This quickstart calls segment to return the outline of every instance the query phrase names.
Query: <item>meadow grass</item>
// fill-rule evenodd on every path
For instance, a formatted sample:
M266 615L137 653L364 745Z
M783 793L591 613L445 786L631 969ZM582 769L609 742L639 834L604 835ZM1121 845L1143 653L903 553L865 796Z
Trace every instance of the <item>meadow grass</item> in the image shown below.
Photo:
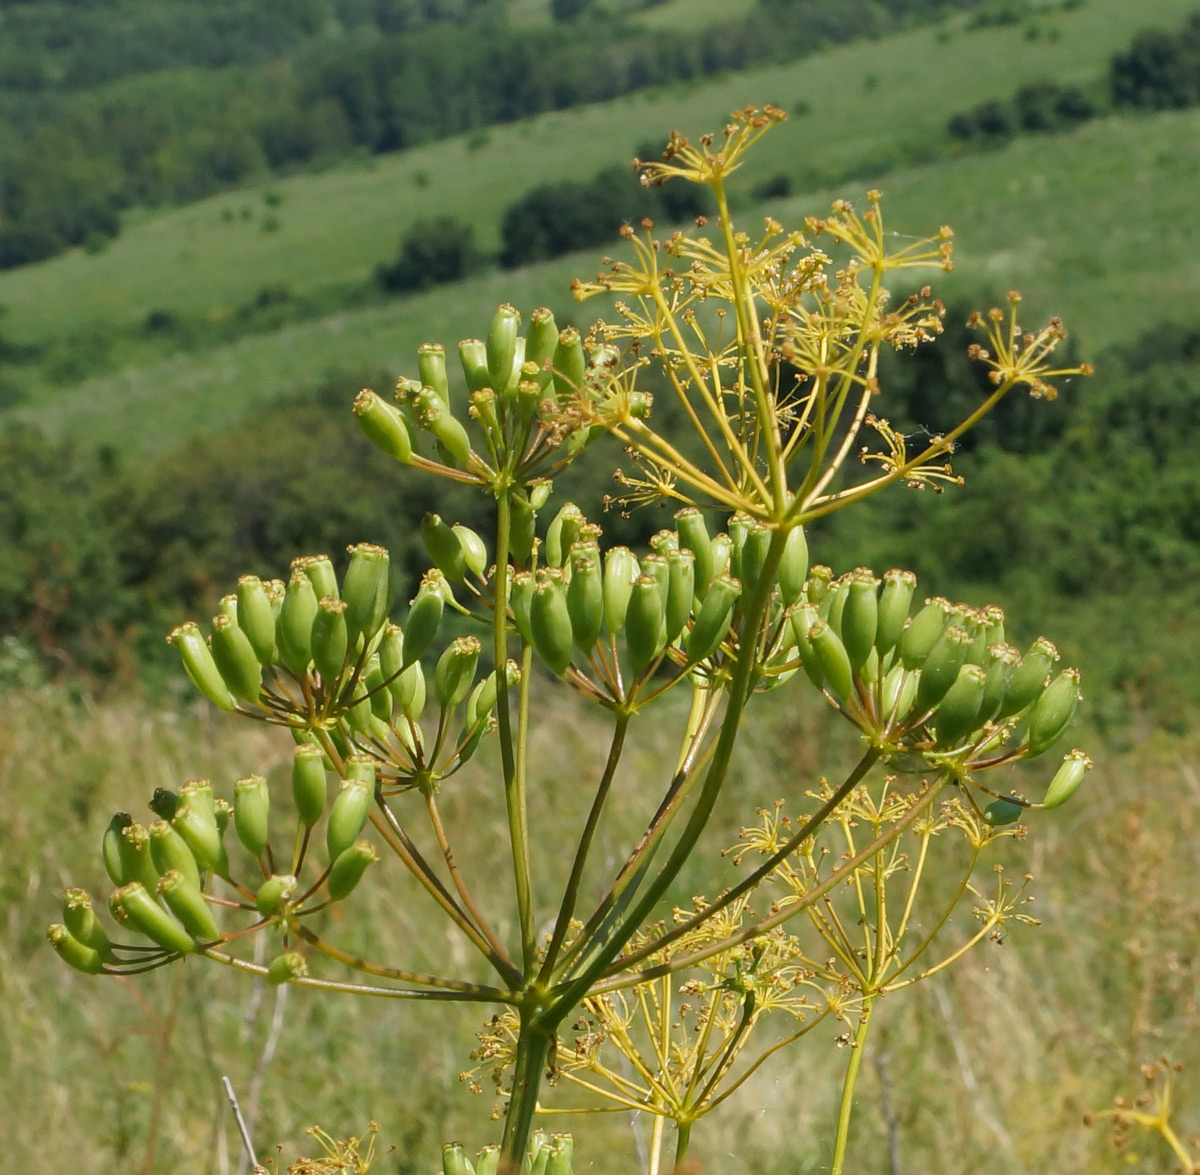
M744 192L758 180L784 172L798 190L809 191L848 171L867 176L903 164L945 140L946 116L989 97L1007 97L1022 83L1045 79L1073 85L1102 77L1110 55L1146 24L1175 25L1195 0L1153 0L1134 6L1119 0L1091 0L1081 8L1040 18L1044 35L1030 42L1018 25L965 32L962 19L828 50L796 62L644 91L614 101L545 115L468 136L219 195L178 209L135 213L121 236L99 255L77 250L36 266L0 273L0 305L7 307L3 332L16 341L44 340L111 326L137 326L154 309L221 319L267 286L287 286L296 296L367 282L375 264L391 257L402 234L420 219L447 213L473 224L483 249L497 247L501 212L533 185L569 177L586 178L605 165L626 163L639 144L663 138L671 127L693 134L721 126L731 109L767 101L808 113L799 114L764 142L746 167ZM1106 166L1107 147L1098 140L1092 169ZM262 197L268 187L284 199L271 209ZM267 232L268 216L279 226Z
M887 223L895 233L925 234L948 222L956 227L957 272L934 282L941 296L996 299L1013 286L1029 291L1023 319L1030 324L1051 313L1061 313L1086 354L1135 337L1158 322L1184 319L1200 299L1200 226L1192 212L1200 174L1200 110L1145 117L1115 117L1087 124L1070 135L1022 137L1003 149L893 172L880 180ZM489 272L463 283L373 308L342 312L266 335L250 335L202 354L182 354L86 381L51 398L9 411L8 418L33 420L55 433L113 445L132 456L149 456L205 431L244 420L248 428L267 427L266 404L314 386L332 368L409 374L418 344L431 339L449 344L484 332L497 303L508 300L525 309L549 303L564 321L587 322L603 308L570 302L568 280L596 272L600 253L574 255L514 272ZM857 181L763 206L787 225L824 210L834 194L861 198L863 183Z
M21 1169L95 1175L135 1171L227 1172L236 1169L236 1137L219 1096L218 1076L228 1074L246 1101L259 1074L255 1136L264 1155L281 1141L283 1166L316 1121L343 1137L378 1119L384 1141L399 1145L380 1170L430 1175L441 1139L460 1136L473 1149L487 1140L490 1095L472 1096L457 1081L483 1012L374 1003L292 990L285 996L212 965L189 961L136 981L86 979L63 968L41 938L66 883L83 883L101 902L108 891L97 853L101 830L114 807L142 812L151 789L206 774L221 793L250 768L269 769L273 787L286 786L287 741L189 704L79 699L49 686L33 693L7 693L0 713L0 768L7 817L0 839L0 889L8 912L0 937L0 1045L11 1062L0 1071L0 1122L10 1163ZM1150 1174L1165 1169L1163 1152L1139 1138L1134 1162L1108 1154L1104 1134L1084 1131L1081 1115L1137 1088L1136 1064L1166 1052L1190 1064L1180 1082L1180 1127L1195 1129L1200 1108L1200 1032L1194 930L1200 911L1200 744L1149 734L1125 752L1107 752L1070 808L1031 819L1029 838L999 854L1011 875L1034 872L1040 929L1017 928L1003 945L987 944L941 977L884 1001L862 1082L851 1170L886 1172L890 1115L904 1172L1089 1175L1121 1169ZM827 1162L836 1090L846 1055L833 1024L766 1067L695 1136L703 1171L731 1175L815 1175ZM738 771L686 886L712 885L728 867L714 853L762 803L799 795L848 750L845 731L819 710L767 697L747 728ZM533 750L532 816L539 868L556 869L582 821L585 799L554 766L567 758L585 773L604 748L604 725L596 711L547 692ZM408 877L384 864L338 913L326 932L392 962L454 958L459 943L409 890ZM499 807L481 768L447 789L448 820L469 875L505 877ZM676 715L669 704L634 745L598 854L610 868L633 830L642 780L658 779ZM547 1121L577 1132L583 1171L627 1175L649 1125L623 1114ZM155 1100L161 1109L154 1166L144 1165ZM966 908L945 932L950 943L967 936L972 921ZM280 1027L274 1061L257 1064L274 1022ZM503 882L486 896L504 898Z

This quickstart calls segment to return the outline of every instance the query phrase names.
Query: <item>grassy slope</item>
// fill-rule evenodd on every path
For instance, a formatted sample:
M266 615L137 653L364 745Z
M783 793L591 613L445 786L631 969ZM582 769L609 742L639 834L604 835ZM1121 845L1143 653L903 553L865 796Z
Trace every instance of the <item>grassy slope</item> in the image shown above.
M1028 319L1060 311L1092 353L1110 340L1133 337L1156 319L1178 319L1200 301L1200 227L1190 215L1200 170L1193 146L1200 134L1200 110L1145 119L1116 119L1090 124L1069 137L1022 139L1007 149L889 175L883 186L889 223L899 231L931 231L944 221L957 227L959 271L939 290L1029 288ZM334 364L406 371L413 367L415 347L424 339L453 340L482 332L496 303L507 298L524 307L547 302L572 312L563 295L570 275L593 273L596 257L574 256L515 273L495 273L418 298L287 328L275 335L247 337L203 356L181 355L161 363L90 380L29 412L50 427L145 453L179 442L194 432L236 420L256 404L312 384ZM830 192L774 203L771 211L789 223L826 205ZM581 320L592 312L589 307L573 310Z
M893 161L897 144L940 138L947 113L988 97L1007 95L1021 82L1050 77L1062 82L1084 81L1099 75L1109 54L1146 22L1173 23L1194 4L1194 0L1157 0L1133 7L1120 0L1091 0L1084 8L1043 21L1047 34L1030 43L1018 26L955 34L942 43L932 27L834 50L785 66L751 70L698 86L678 86L493 129L486 144L472 150L463 138L271 186L284 195L278 232L261 231L265 208L255 192L226 194L176 210L142 216L111 248L96 257L77 251L36 267L0 274L0 304L7 306L5 333L24 341L73 332L91 323L138 323L154 307L220 317L267 285L288 284L295 294L364 281L413 220L443 212L471 220L485 247L495 246L502 208L531 186L573 170L586 176L605 164L626 161L638 143L677 127L693 133L719 125L729 110L750 102L812 107L765 144L747 171L750 180L786 170L802 180ZM1057 42L1048 37L1051 26L1062 32Z

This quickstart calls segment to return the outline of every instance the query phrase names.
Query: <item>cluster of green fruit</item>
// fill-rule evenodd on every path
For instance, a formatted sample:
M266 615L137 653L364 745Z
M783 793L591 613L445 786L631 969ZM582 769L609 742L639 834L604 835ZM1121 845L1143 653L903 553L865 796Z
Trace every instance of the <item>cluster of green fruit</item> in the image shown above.
M539 1129L532 1133L526 1155L520 1167L519 1175L572 1175L572 1162L574 1149L573 1136L568 1133L557 1133L548 1136L545 1131ZM484 1147L473 1162L465 1155L463 1146L458 1143L448 1143L442 1148L442 1175L498 1175L501 1149L494 1145Z

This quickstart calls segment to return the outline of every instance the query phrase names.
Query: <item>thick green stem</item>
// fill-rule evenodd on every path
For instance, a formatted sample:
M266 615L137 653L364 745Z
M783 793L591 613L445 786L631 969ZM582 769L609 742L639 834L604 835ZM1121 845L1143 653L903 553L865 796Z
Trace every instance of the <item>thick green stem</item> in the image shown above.
M501 1175L517 1175L526 1152L536 1110L540 1085L555 1036L555 1028L546 1026L536 1009L523 1008L513 1077L512 1092L505 1120L505 1126L501 1149Z
M837 1132L830 1175L843 1175L845 1156L848 1143L850 1123L853 1111L854 1090L861 1066L876 996L872 994L864 998L844 1083L839 1110Z
M674 1170L678 1174L681 1170L688 1151L693 1123L681 1120L676 1122L677 1130L677 1136L674 1163Z

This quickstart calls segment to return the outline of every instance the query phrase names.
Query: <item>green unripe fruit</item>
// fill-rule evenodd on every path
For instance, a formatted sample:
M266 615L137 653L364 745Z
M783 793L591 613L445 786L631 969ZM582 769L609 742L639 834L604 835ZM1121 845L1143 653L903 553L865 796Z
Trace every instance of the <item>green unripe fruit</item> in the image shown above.
M1093 766L1092 760L1081 750L1075 749L1067 754L1051 782L1041 805L1047 809L1054 809L1063 805L1074 795Z
M458 540L463 560L468 570L481 579L485 579L489 561L487 548L483 539L478 533L462 524L454 524L451 529Z
M376 781L376 761L374 757L368 754L355 753L348 756L345 763L344 778L358 781L366 784L373 789Z
M479 640L472 636L455 639L439 658L435 671L434 686L435 696L440 707L447 710L456 707L466 698L474 681L481 648Z
M291 875L274 875L265 881L258 889L255 900L259 913L268 918L275 916L286 904L298 888L298 879Z
M877 610L876 647L881 657L885 656L894 649L902 637L917 579L912 572L893 568L884 574Z
M305 743L295 747L292 774L293 799L301 822L310 829L317 823L323 813L326 795L326 776L323 751L317 746Z
M778 572L778 581L782 601L785 607L789 607L797 603L803 595L807 576L809 555L806 538L802 527L796 526L788 532Z
M380 654L374 653L368 659L363 674L363 681L366 688L373 717L386 724L390 721L393 710L393 697L383 677Z
M115 961L111 942L95 914L90 897L83 889L69 888L64 895L63 921L69 934L84 946L92 949L105 961Z
M409 613L404 626L404 661L407 666L417 661L431 645L441 625L448 586L441 572L434 570L427 573L422 580L415 598L411 603Z
M196 888L200 887L200 870L188 845L172 825L164 819L153 822L147 830L152 861L159 874L164 874L172 870L180 872Z
M520 498L513 496L511 510L510 555L517 568L527 564L532 554L536 533L536 525L537 511Z
M490 385L502 398L512 381L520 323L520 314L511 304L503 304L496 310L488 335L486 344L487 364Z
M311 631L311 653L313 663L327 691L331 691L338 681L345 667L349 641L346 617L348 603L328 595L318 601L318 608Z
M675 518L677 525L680 547L691 551L694 557L694 576L696 587L696 595L702 600L709 584L715 573L710 539L704 517L700 510L694 507L687 507L676 513Z
M648 576L654 579L658 588L661 605L665 609L668 592L669 568L668 562L663 556L652 553L647 555L642 559L640 569L642 576Z
M327 883L328 892L332 900L340 901L348 897L360 881L368 866L379 859L378 854L374 847L366 840L358 840L339 855L332 865Z
M570 663L574 642L573 632L566 597L566 590L561 581L544 575L536 582L530 606L529 623L532 646L538 655L553 672L560 677L564 675Z
M1004 799L995 799L984 809L983 818L988 824L997 827L1011 824L1020 819L1025 809L1020 805Z
M347 547L351 557L344 580L342 596L348 606L345 615L348 639L353 647L361 635L367 643L373 638L385 621L391 604L390 556L385 548L372 544L362 543Z
M690 550L672 550L667 557L668 575L665 615L666 625L666 641L669 645L678 639L691 615L695 591L694 557Z
M211 908L198 887L193 885L177 869L165 873L158 884L158 891L171 911L191 937L200 942L213 942L219 940L221 936Z
M553 364L553 385L555 393L560 400L569 400L583 385L585 380L586 362L582 341L579 333L575 328L569 327L561 331L554 355Z
M823 565L816 565L810 569L809 575L805 587L805 592L808 603L819 609L829 591L833 578L831 569Z
M221 876L228 876L228 864L215 814L210 815L201 808L190 806L185 803L178 810L172 824L189 848L199 868L203 871L212 871Z
M633 586L625 622L625 640L635 672L640 674L660 655L666 645L665 593L657 577L652 574L641 574ZM644 569L654 556L649 556L641 562Z
M237 590L237 613L238 625L249 641L257 659L263 666L272 663L275 651L275 613L263 583L257 576L246 575L239 578Z
M212 621L211 647L214 660L229 691L237 698L252 704L257 703L262 687L262 667L248 639L229 614L218 614Z
M399 410L384 401L370 389L363 389L356 396L353 407L363 431L370 441L385 454L402 463L409 464L412 458L414 443L411 425Z
M211 652L195 622L188 622L173 629L166 639L168 643L174 645L180 655L186 674L199 691L222 710L231 711L236 708L236 702L217 667Z
M906 680L909 675L902 665L896 665L886 673L880 685L879 696L879 714L884 723L888 723L902 717L908 710L900 706Z
M499 1169L499 1163L501 1151L499 1146L495 1144L489 1144L478 1153L475 1166L475 1175L498 1175Z
M567 588L567 607L571 621L574 642L586 659L599 636L604 621L605 601L603 578L598 556L576 555L572 561L572 576Z
M102 837L102 856L106 871L114 886L121 886L132 879L125 872L125 867L121 852L122 834L123 830L134 822L128 813L118 812L111 819Z
M310 579L300 571L293 571L288 583L276 626L276 641L281 662L299 680L307 674L312 659L311 642L312 627L318 611L318 599Z
M922 668L928 655L947 627L949 609L946 601L940 598L934 598L927 601L925 605L913 618L900 637L898 648L899 656L906 669L912 670Z
M664 557L669 557L671 551L681 549L677 533L663 528L650 538L649 544L653 552Z
M305 958L297 952L292 951L279 955L269 964L266 977L268 982L273 985L278 986L298 978L304 978L309 974Z
M115 891L113 897L123 911L128 925L168 951L186 954L195 950L195 942L179 922L159 906L139 882L133 882Z
M818 608L819 614L830 626L836 635L841 639L843 618L849 592L851 576L847 575L841 577L833 584Z
M1052 681L1035 703L1029 717L1026 745L1028 758L1035 756L1050 748L1066 729L1074 715L1080 696L1078 670L1067 669Z
M56 952L62 960L74 969L88 975L96 975L102 971L104 960L98 951L75 938L63 924L51 924L47 930L47 937Z
M812 684L818 689L823 688L824 681L823 671L809 635L813 627L819 619L817 608L812 604L801 606L791 613L790 620L792 631L801 665Z
M130 822L120 829L117 844L117 850L121 863L121 874L128 881L138 881L151 890L157 883L159 875L151 857L148 833L141 824Z
M713 577L720 575L728 575L732 578L736 578L732 572L733 541L727 533L722 532L713 536L710 543L710 551L713 569Z
M438 514L426 513L422 521L421 529L425 546L434 565L452 582L460 582L464 580L467 568L461 544L457 536Z
M841 620L841 638L852 668L856 673L860 670L875 647L878 627L878 600L877 591L879 582L869 570L861 568L853 573L850 579Z
M458 343L458 352L468 390L472 393L491 386L488 369L486 344L480 339L466 339Z
M453 1142L444 1145L442 1149L442 1175L475 1175L474 1169L465 1155L464 1149L461 1143Z
M740 578L743 584L743 591L749 595L754 591L761 578L772 538L772 529L761 522L754 522L746 529L745 536L740 549Z
M916 696L917 707L922 711L930 710L941 702L958 677L959 671L964 664L972 640L966 630L953 624L943 632L925 659Z
M233 813L233 808L230 802L222 798L217 798L214 803L214 817L219 835L223 838L231 821Z
M1042 695L1059 654L1054 644L1045 638L1039 638L1021 660L1013 674L997 716L1002 719L1018 713L1032 704Z
M615 636L622 632L633 586L640 573L638 561L631 551L625 547L609 548L604 557L603 592L604 623L610 635Z
M465 468L470 464L471 450L470 439L465 427L451 412L431 388L423 388L411 401L419 426L427 431L437 440L444 451L443 456L458 467Z
M985 689L980 711L982 719L987 720L995 716L1006 696L1013 676L1021 657L1016 649L1001 642L996 642L989 646L984 666L986 673Z
M235 782L234 825L238 838L250 854L257 857L264 853L268 839L270 801L267 783L263 776L251 775Z
M180 806L186 806L197 810L207 817L215 820L216 810L216 801L211 784L207 779L187 780L181 788L179 802L176 809L177 813Z
M552 378L552 366L559 339L559 330L551 310L545 307L540 307L532 311L525 349L525 362L534 364L537 372L536 379L540 387L545 390Z
M465 724L469 730L487 719L496 704L499 688L497 671L493 670L484 680L477 685L468 698L465 714ZM515 661L510 659L506 662L504 675L505 689L510 689L520 681L520 671Z
M519 571L512 575L509 598L509 603L513 613L516 628L525 644L532 646L533 642L531 620L532 603L536 588L536 578L531 572Z
M738 513L729 517L727 524L727 533L730 544L729 553L729 567L731 576L742 582L746 591L742 565L742 550L745 544L746 538L753 520L743 514Z
M686 649L688 666L692 666L706 659L715 653L728 634L734 608L741 593L741 586L734 578L721 574L711 581L702 604L694 620L692 629L688 636Z
M845 700L851 696L853 689L853 675L848 656L841 640L828 622L818 619L809 632L808 636L825 686L840 700Z
M956 678L939 705L933 721L938 746L944 748L957 746L977 728L983 696L985 691L986 673L981 667L966 663L959 671Z
M449 387L447 378L445 350L442 345L434 343L423 343L418 348L418 374L422 386L431 388L448 407L450 403Z
M320 554L300 557L293 560L291 566L293 572L299 571L306 575L312 584L315 594L319 600L325 597L340 598L336 573L329 555Z
M374 798L372 788L358 780L345 780L331 807L326 832L326 844L329 859L331 863L357 840L369 817Z
M550 567L559 568L563 567L571 546L578 537L580 529L585 521L583 514L575 504L568 502L563 505L550 523L547 532L544 550L546 564Z

